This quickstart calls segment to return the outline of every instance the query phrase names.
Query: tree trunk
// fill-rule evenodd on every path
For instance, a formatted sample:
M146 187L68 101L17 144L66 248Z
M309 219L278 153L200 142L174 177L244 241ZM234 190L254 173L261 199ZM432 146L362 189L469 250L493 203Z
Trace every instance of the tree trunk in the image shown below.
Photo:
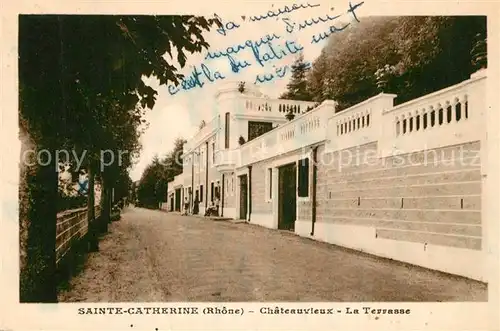
M55 163L54 150L44 149L36 145L25 128L20 124L21 155L20 163L19 206L20 246L20 302L53 303L57 302L56 263L56 235L58 178ZM41 157L37 162L37 155Z
M87 238L88 236L89 251L93 252L97 252L99 249L97 222L95 216L95 192L94 188L95 180L94 170L91 165L88 169L88 198L87 205L88 233Z
M103 233L107 233L108 231L108 225L110 221L110 195L109 180L105 178L104 174L103 173L102 180L102 187L101 210L101 215L100 219L101 231Z

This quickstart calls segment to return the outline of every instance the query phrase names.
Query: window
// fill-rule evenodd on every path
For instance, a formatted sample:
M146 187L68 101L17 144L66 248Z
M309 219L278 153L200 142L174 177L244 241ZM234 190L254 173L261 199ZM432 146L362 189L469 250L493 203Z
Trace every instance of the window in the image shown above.
M220 192L221 194L220 189L220 183L218 180L215 187L215 198L220 199L221 197Z
M306 158L299 161L298 170L298 196L301 197L308 197L309 189L309 158Z
M203 189L203 185L200 185L200 202L203 202L203 191L204 193Z
M268 168L266 174L266 201L271 201L272 199L272 168Z
M225 114L225 149L227 149L229 148L229 144L230 124L230 113L228 112L226 113Z
M267 132L273 129L273 126L271 122L263 122L249 121L248 124L248 141L250 141Z

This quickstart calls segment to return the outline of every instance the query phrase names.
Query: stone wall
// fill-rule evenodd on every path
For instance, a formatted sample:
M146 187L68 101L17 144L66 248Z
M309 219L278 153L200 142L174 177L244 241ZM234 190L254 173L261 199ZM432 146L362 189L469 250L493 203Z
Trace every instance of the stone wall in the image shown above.
M484 281L485 275L480 268L483 262L482 243L481 193L482 189L481 178L480 142L475 142L382 158L375 142L335 152L325 151L325 146L320 146L318 154L317 213L314 235L310 235L311 221L303 221L307 212L302 212L296 223L296 232L301 235L385 257L415 264Z
M326 161L318 164L318 186L317 221L332 224L353 225L374 228L374 238L381 238L479 250L481 249L481 201L480 144L476 142L440 149L384 158L364 158L371 151L376 151L376 143L333 153L325 153L320 156ZM342 159L343 165L338 162L342 154L349 154L353 159L363 159L359 164L349 164Z

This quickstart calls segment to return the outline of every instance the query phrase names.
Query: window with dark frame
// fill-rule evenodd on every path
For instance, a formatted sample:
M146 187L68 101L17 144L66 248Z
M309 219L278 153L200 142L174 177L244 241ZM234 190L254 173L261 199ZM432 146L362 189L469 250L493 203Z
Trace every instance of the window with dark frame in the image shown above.
M264 134L273 129L273 125L272 122L265 122L249 121L248 124L248 141L250 141Z
M309 191L309 158L305 158L301 160L300 159L298 166L298 196L301 197L308 197Z
M225 114L225 149L227 149L229 148L229 144L230 124L230 113L228 112L226 113Z

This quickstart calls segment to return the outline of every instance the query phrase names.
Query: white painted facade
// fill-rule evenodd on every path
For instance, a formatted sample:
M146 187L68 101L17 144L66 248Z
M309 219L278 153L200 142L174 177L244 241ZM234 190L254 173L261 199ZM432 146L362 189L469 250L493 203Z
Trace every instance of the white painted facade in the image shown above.
M497 242L491 233L495 220L486 216L490 200L485 193L489 185L488 150L486 112L487 70L482 70L461 83L394 107L395 94L380 94L341 112L335 113L336 102L328 100L305 113L313 103L271 99L263 95L253 86L248 86L244 93L239 92L236 84L223 86L216 96L218 114L184 146L184 172L169 184L169 194L182 183L183 194L189 194L189 188L202 186L210 194L211 184L220 185L224 178L231 178L235 186L227 197L232 202L221 210L224 217L245 219L254 224L276 229L279 222L279 168L304 158L313 159L313 148L319 147L317 157L326 159L330 156L365 148L372 152L374 160L389 162L389 166L372 165L365 161L360 167L349 165L343 174L343 164L324 164L318 159L318 182L313 181L313 166L309 167L309 192L307 197L297 197L294 232L299 235L384 257L487 282L487 263L491 258L492 246ZM423 152L450 153L447 149L462 147L468 152L468 146L479 146L478 164L456 164L451 168L427 169L422 164L394 165L395 158L414 155L417 160ZM248 120L272 122L274 129L240 146L237 138L248 139ZM247 200L240 203L242 193L239 177L247 175ZM290 106L300 108L295 119L287 121L284 116ZM226 139L226 116L229 116L229 135ZM413 207L403 207L403 200L413 202ZM377 170L388 175L377 177ZM393 218L387 219L373 215L378 214ZM311 210L314 203L316 212L314 217ZM361 208L370 202L371 209ZM466 160L473 161L474 157L469 155ZM395 206L400 199L402 207ZM366 209L370 217L363 216ZM453 215L460 215L454 222ZM228 190L221 190L223 196ZM314 185L315 196L311 193Z

